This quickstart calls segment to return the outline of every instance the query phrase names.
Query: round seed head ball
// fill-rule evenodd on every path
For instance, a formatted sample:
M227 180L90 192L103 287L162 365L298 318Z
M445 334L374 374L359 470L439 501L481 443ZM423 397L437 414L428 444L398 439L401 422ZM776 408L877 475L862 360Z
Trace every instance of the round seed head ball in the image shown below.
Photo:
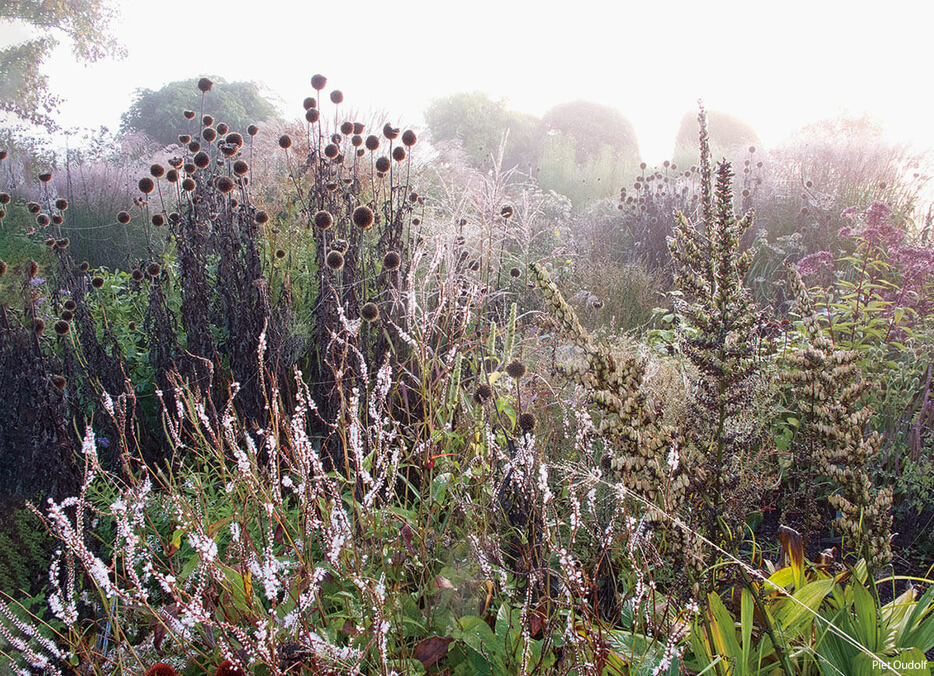
M333 217L327 210L320 210L314 214L314 223L317 228L321 230L328 230L333 224Z
M233 167L234 173L238 176L243 176L249 171L249 167L246 161L242 160L238 160L234 162Z
M184 110L183 113L184 117L189 120L193 119L195 116L195 112L190 110Z
M490 399L492 395L492 389L487 383L482 383L478 385L474 393L474 400L479 403L482 403Z
M326 257L326 265L332 270L336 271L341 269L344 264L344 258L342 252L335 250L331 250Z
M128 326L129 330L134 331L137 329L137 325L135 321L129 321Z
M376 171L384 173L388 171L390 167L390 159L384 156L382 156L376 159L375 165Z
M378 137L374 135L370 135L366 138L365 145L366 149L371 151L375 151L379 146L380 142Z
M58 210L63 211L67 210L68 206L68 201L63 198L58 198L55 202L55 206Z
M353 133L353 123L349 121L344 121L340 127L341 134L348 136Z
M51 179L52 178L52 174L49 170L49 172L44 172L39 174L39 180L44 183L48 183Z
M6 275L5 274L7 269L7 265L5 261L1 260L0 261L0 276Z
M208 127L212 126L214 123L214 117L208 114L205 114L202 119L203 126Z
M129 223L131 218L129 213L123 210L118 212L116 216L117 221L121 224L125 225Z
M210 157L205 151L200 151L194 156L193 161L196 167L203 169L209 166L210 162Z
M324 152L325 156L331 159L335 158L339 153L339 149L337 145L332 143L325 146Z
M144 276L142 271L137 269L132 272L131 276L134 281L138 282L142 281L142 280Z
M190 177L186 177L181 184L182 189L187 192L191 192L195 190L196 184L194 180Z
M53 238L47 238L45 241L45 245L50 248L55 246L55 239Z
M90 268L88 261L83 261L79 266L79 270L83 273L85 273L89 271L89 266Z
M193 153L200 151L201 145L198 141L191 141L188 145L189 151Z
M41 227L45 227L49 225L50 221L49 216L43 213L36 216L36 223Z
M253 124L250 124L247 128L247 132L251 137L256 135L258 133L258 129L257 125Z
M276 249L275 256L277 259L281 259L285 258L286 254L285 250L281 249Z
M395 251L388 251L384 257L383 262L383 268L386 270L393 271L399 269L401 262L401 256Z
M60 315L62 320L69 322L73 319L73 312L69 310L66 309L62 311L61 315Z
M359 147L363 144L363 140L362 136L358 135L353 135L351 138L351 143L353 147Z
M514 213L514 208L510 205L504 205L501 210L501 215L504 219L508 219L512 217Z
M361 229L366 230L372 227L375 219L373 211L367 205L361 205L356 207L352 213L352 219L355 225Z
M8 193L2 192L4 193L0 193L0 204L6 205L6 204L10 203L11 199L11 197L9 193Z
M52 378L52 383L58 390L63 391L67 385L67 381L63 376L59 375L54 375Z
M526 373L526 368L524 364L518 360L514 360L506 366L506 371L509 376L516 380L521 379Z
M68 321L60 320L55 323L54 328L56 334L60 336L65 336L68 332L70 327Z
M91 283L93 288L98 289L102 288L104 284L104 280L101 276L97 276L92 279Z
M157 277L161 272L161 266L155 262L150 262L147 267L147 274L152 278Z
M521 271L518 267L514 267L510 269L510 276L514 278L517 278L521 276Z
M525 433L530 433L534 430L536 422L534 415L527 412L521 414L518 420L520 429Z
M470 270L475 272L480 270L481 264L482 263L478 260L474 260L470 262L469 266L468 266Z
M392 156L395 161L400 162L404 160L406 156L406 152L404 148L400 146L396 146L392 152Z
M336 104L340 104L343 100L343 93L339 90L335 90L330 93L330 99L332 103Z
M310 123L314 123L318 121L320 115L319 111L315 108L311 108L306 111L305 117L306 121Z
M315 74L311 79L311 86L316 90L320 91L326 86L327 82L327 78L323 75L319 74Z
M226 135L225 141L229 144L238 147L242 147L243 143L243 138L241 134L237 132L232 132Z
M152 177L156 178L160 178L166 173L164 168L161 164L155 163L150 166L150 173Z
M316 102L315 98L311 97L306 97L303 101L303 109L307 111L308 110L316 107Z
M255 223L262 225L268 222L269 218L266 212L262 210L256 212L255 217Z
M402 135L402 141L405 146L410 147L414 145L417 141L417 137L413 130L406 130Z
M152 225L156 227L160 227L164 225L165 221L163 214L154 214L151 218Z
M361 307L361 318L370 323L375 322L379 317L379 310L376 304L372 302L368 302Z
M198 82L198 88L202 93L206 93L212 89L213 83L211 80L205 77L201 77Z
M171 169L166 172L166 180L172 183L177 183L179 176L177 169Z
M179 676L176 670L171 666L165 663L160 662L160 663L155 664L145 672L144 676Z
M229 193L233 190L234 186L234 182L229 177L225 176L220 176L217 180L215 185L219 191L225 194Z
M392 127L391 123L386 123L383 128L383 134L388 140L393 140L397 138L399 134L399 129Z
M286 134L284 134L279 137L278 142L279 146L283 149L287 149L291 147L292 143L291 138Z
M34 215L39 213L41 209L40 205L38 203L30 201L31 202L27 202L26 207L29 212Z
M228 125L224 123L218 123L216 126L216 130L219 135L223 135L228 133L229 129Z
M343 254L347 252L349 245L346 239L336 239L333 243L333 248Z
M209 142L213 142L217 137L217 132L214 128L209 126L202 130L202 136L205 140Z
M38 264L35 260L31 260L26 263L25 270L25 274L28 280L34 278L37 273L39 268Z

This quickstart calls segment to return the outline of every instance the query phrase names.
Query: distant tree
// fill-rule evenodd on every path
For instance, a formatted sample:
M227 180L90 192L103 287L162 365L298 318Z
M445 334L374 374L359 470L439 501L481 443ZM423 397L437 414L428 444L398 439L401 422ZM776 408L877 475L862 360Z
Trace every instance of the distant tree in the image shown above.
M638 141L633 126L617 109L602 104L580 100L554 106L544 116L542 121L547 134L551 135L560 134L571 139L576 149L576 158L578 163L587 163L605 151L607 147L627 162L637 164L639 157Z
M737 117L724 112L708 111L708 130L712 157L716 158L733 155L747 151L750 146L761 146L761 141L751 126ZM697 163L697 149L699 129L696 112L686 112L682 118L676 139L672 159L679 164L688 165Z
M490 158L496 155L505 133L508 133L503 162L504 168L518 167L528 169L537 160L540 150L539 120L534 116L507 110L505 102L491 99L488 95L480 92L456 94L433 101L426 110L425 118L432 139L436 141L458 140L474 166L484 169L489 168Z
M0 110L20 120L52 129L56 127L53 115L60 100L49 90L47 77L42 71L43 62L62 37L70 42L74 56L79 62L92 63L107 57L122 57L126 52L111 34L116 12L109 0L3 0L0 4L0 26L6 25L14 34L19 27L26 38L0 49ZM38 37L27 37L36 31L40 31Z
M138 131L146 134L163 146L177 143L177 134L186 132L187 124L181 113L186 109L199 112L201 103L201 93L197 87L198 77L186 80L171 82L158 90L142 89L137 91L136 98L128 110L123 114L121 129L125 132ZM278 111L270 101L263 96L257 84L244 81L228 82L218 77L210 77L214 85L206 96L205 113L210 113L217 122L224 122L233 130L244 131L249 124L278 117Z

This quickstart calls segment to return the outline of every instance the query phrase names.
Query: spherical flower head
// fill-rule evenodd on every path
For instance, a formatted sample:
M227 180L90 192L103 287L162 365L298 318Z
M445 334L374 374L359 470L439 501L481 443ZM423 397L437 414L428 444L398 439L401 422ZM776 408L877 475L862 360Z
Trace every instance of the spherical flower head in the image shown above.
M213 142L217 137L217 132L214 128L209 126L210 127L205 127L202 131L202 136L205 140L209 142Z
M213 83L211 80L206 77L203 77L199 79L197 86L202 93L206 93L212 89Z
M237 132L231 132L226 135L225 142L238 148L243 146L243 138L241 134Z
M216 130L219 135L226 135L229 130L229 126L224 123L218 123L216 126Z
M508 219L512 217L514 213L514 208L510 205L504 205L501 209L501 215L504 219Z
M157 277L161 272L161 268L160 264L155 262L150 262L147 267L147 274L152 278Z
M339 149L337 145L332 143L326 145L324 151L325 156L331 159L335 158L339 153Z
M35 215L39 213L42 207L37 203L31 201L26 203L26 207L28 212Z
M342 253L337 250L332 250L327 254L326 261L327 266L332 270L337 271L343 267L344 263L344 258Z
M406 130L402 135L402 141L405 146L409 147L414 146L417 141L417 137L413 130Z
M392 140L396 139L399 134L399 129L394 127L390 123L386 123L383 128L383 134L387 139Z
M510 276L514 278L517 278L521 276L521 270L517 267L512 267L510 270Z
M289 135L284 134L279 137L278 142L279 146L283 149L287 149L291 147L292 141Z
M306 97L303 101L303 109L306 111L316 107L317 103L315 97Z
M401 256L395 251L388 251L384 257L383 262L383 268L388 271L393 271L399 269L401 262Z
M253 124L250 124L247 128L247 132L250 137L254 136L258 133L258 129L257 125Z
M333 249L343 254L347 252L349 245L348 241L344 239L335 239L332 245Z
M365 148L371 151L375 151L379 147L380 143L379 138L374 135L369 135L365 141Z
M406 152L404 148L400 146L398 146L393 149L392 153L392 157L395 161L400 162L404 160L406 156Z
M70 326L68 322L64 320L60 320L55 323L54 328L56 334L60 336L64 336L69 332Z
M158 163L153 163L150 168L150 173L153 178L161 178L165 173L165 169L162 165Z
M40 173L38 177L41 182L46 183L51 182L52 174L50 170L46 172Z
M214 117L209 114L205 114L202 118L202 122L203 126L208 127L212 126L214 123Z
M324 75L320 74L315 74L311 79L311 86L318 91L323 90L327 83L327 79Z
M487 383L482 383L476 387L473 397L477 403L483 403L488 400L489 400L492 395L492 389Z
M833 257L830 251L820 251L808 255L801 259L797 265L797 271L803 277L814 275L824 270L833 270Z
M226 176L222 176L217 179L215 184L217 189L222 193L226 194L230 193L233 189L235 184L234 184L233 180Z
M171 169L166 172L166 180L171 183L175 183L178 181L179 177L178 171L175 169Z
M285 250L280 248L275 251L275 257L280 260L285 258L286 254Z
M373 211L367 205L359 205L354 210L352 214L352 219L354 224L365 231L373 226L375 218Z
M328 230L333 224L333 218L329 211L324 210L320 210L314 214L314 223L317 228L321 230Z
M527 434L531 433L534 429L536 424L536 420L533 414L527 412L520 414L518 420L519 426L522 431Z
M181 186L183 190L187 192L191 192L195 190L196 186L195 182L192 178L188 177L182 180Z
M139 180L138 185L139 190L145 194L149 194L153 191L155 186L153 181L150 177L145 177Z
M59 391L63 391L67 384L67 380L63 376L59 375L53 375L52 378L52 383Z
M318 121L320 116L319 110L315 108L311 108L306 111L305 117L306 121L310 123L314 123Z
M514 360L506 366L506 373L515 380L521 379L526 373L526 368L524 364L518 360Z
M153 226L158 227L162 227L165 222L165 217L161 214L153 214L151 218L151 222Z
M268 222L269 218L267 212L261 210L257 211L254 217L256 224L262 225Z
M183 113L184 117L189 120L193 119L195 116L195 112L190 110L184 110Z
M67 210L68 206L68 201L63 198L58 198L55 202L55 206L59 211L63 211Z
M89 270L90 266L88 261L82 261L79 266L78 265L79 269L82 273L87 273Z
M352 122L348 121L344 121L340 127L340 131L344 136L348 136L352 134L354 126Z
M343 102L343 93L339 90L335 90L330 93L330 98L331 102L335 104L339 104Z
M136 282L140 282L143 280L144 276L143 272L139 269L135 269L131 274L131 278Z
M174 668L167 664L163 663L157 663L151 667L146 671L145 676L178 676L178 672Z
M368 302L361 307L360 314L361 318L370 323L377 321L379 317L379 310L376 304L372 302Z
M203 169L208 167L210 163L210 157L205 151L200 151L194 156L193 161L196 167Z
M381 173L385 173L389 171L390 165L390 159L384 156L382 156L376 159L375 166L376 170Z
M11 200L11 196L9 193L1 192L0 193L0 204L4 205L9 204Z

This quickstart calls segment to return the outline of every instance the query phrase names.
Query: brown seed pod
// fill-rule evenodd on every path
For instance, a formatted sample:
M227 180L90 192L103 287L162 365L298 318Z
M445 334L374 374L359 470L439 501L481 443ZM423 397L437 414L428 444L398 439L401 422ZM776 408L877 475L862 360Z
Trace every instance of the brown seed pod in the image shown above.
M334 250L336 250L343 254L348 250L349 245L346 239L336 239L332 244Z
M291 147L292 143L291 139L288 134L284 134L279 137L278 142L279 146L283 149L287 149Z
M215 183L216 188L221 192L225 194L229 193L234 189L235 185L232 179L226 176L220 176Z
M131 277L134 281L139 282L143 280L144 276L143 272L138 269L131 272Z
M148 264L146 272L152 278L157 277L161 272L161 267L159 263L155 262L152 262Z
M314 214L314 223L317 228L321 230L327 230L333 225L333 217L327 210L320 210Z
M75 301L71 299L67 299L63 304L64 308L69 311L75 311L77 306Z
M365 128L365 124L358 122L354 122L353 125L352 133L356 135L362 135Z
M69 331L70 327L68 321L60 320L55 323L54 328L56 334L60 336L66 335Z
M346 121L340 125L340 130L343 135L348 136L352 134L354 126L352 122Z
M388 251L384 257L383 262L383 266L384 270L393 271L398 269L401 264L401 256L395 251Z
M375 218L373 211L367 205L358 205L352 213L352 219L354 224L365 231L373 226Z
M286 254L285 250L284 250L280 248L275 251L275 256L277 259L281 259L285 258Z
M41 214L37 215L35 220L37 224L41 227L47 227L50 222L49 216L43 213L39 213Z
M375 151L379 147L380 143L379 138L374 135L369 135L365 141L365 148L371 151Z
M268 222L269 218L268 219L268 215L265 211L261 210L256 212L254 219L257 224L262 225Z
M227 134L229 130L229 126L222 122L216 125L216 130L219 135L223 135Z
M303 109L307 111L308 110L316 107L317 103L315 97L306 97L303 101Z
M206 127L210 127L214 122L214 117L211 115L206 115L201 118L201 124Z
M210 91L214 83L209 79L205 77L199 79L197 86L199 90L203 93Z
M504 205L501 210L501 215L504 219L508 219L512 217L514 213L513 207L510 205Z
M181 145L185 145L191 142L191 136L187 134L181 134L178 136L178 140Z
M125 225L129 223L131 218L130 215L127 211L121 211L117 213L116 218L119 223Z
M389 171L390 165L390 159L384 156L378 157L375 163L375 167L378 172L385 173Z
M56 240L56 248L63 250L68 248L70 244L70 239L66 237Z
M327 78L323 75L319 74L315 74L311 79L311 85L315 90L320 91L325 87L327 82Z
M67 385L67 381L63 376L59 375L52 376L52 383L58 390L63 391Z
M68 322L72 321L74 315L72 311L66 309L62 311L60 316L62 320Z
M342 252L335 250L331 250L326 257L326 265L332 270L336 271L341 269L344 264L344 258Z
M205 140L209 142L213 142L217 138L218 134L216 130L212 127L207 127L202 130L202 136Z
M195 116L195 112L190 110L185 110L184 109L183 114L185 118L190 120L194 118Z
M520 414L518 420L519 426L522 431L527 434L532 432L534 429L536 424L536 420L533 414L527 412Z
M521 275L521 270L517 267L512 267L510 270L510 276L514 278L519 278Z
M475 389L473 397L477 403L482 403L490 399L492 395L492 389L487 383L482 383Z
M402 135L402 141L405 146L409 147L414 146L417 141L417 137L413 130L406 130Z
M67 210L68 206L68 201L63 198L59 198L55 200L55 206L58 210L63 211Z
M395 161L400 162L404 160L406 156L406 152L404 148L400 146L398 146L393 149L392 153L392 157Z
M359 147L363 144L363 140L362 136L358 135L353 135L351 138L351 145L354 147Z
M196 167L203 169L210 165L210 156L206 152L202 151L194 155L193 162Z
M225 141L227 144L232 145L238 148L242 147L243 143L243 138L241 134L236 132L232 132L227 134Z
M11 199L10 193L0 192L0 204L5 205L9 203L10 203Z
M166 173L166 180L171 183L175 183L178 181L179 177L178 171L175 169L169 169Z
M234 162L233 167L234 173L238 176L242 176L249 172L249 165L243 160L238 160Z
M45 241L45 245L50 248L54 247L55 245L55 239L53 238L47 238Z
M339 153L339 149L337 145L332 143L325 146L324 152L325 156L331 159L335 158Z
M394 128L391 124L387 122L384 126L382 131L384 136L389 140L393 140L397 138L399 134L399 128Z
M361 307L360 314L361 318L370 323L375 322L379 317L379 310L377 305L372 302L368 302Z
M315 108L311 108L306 111L305 118L307 122L312 123L317 122L320 116L319 110Z
M197 141L193 141L188 144L188 148L190 152L195 153L199 152L201 148L201 144Z
M5 274L7 269L7 265L5 261L1 260L0 261L0 276L6 275Z
M26 208L29 213L33 214L37 214L41 211L41 207L38 203L30 201L26 203Z
M195 190L196 186L195 182L192 178L188 177L182 181L181 186L183 190L187 192L191 192Z
M332 103L337 104L342 103L343 99L343 93L339 90L335 90L330 93L330 99Z
M26 263L25 270L25 275L27 279L31 279L35 277L38 272L39 267L37 262L35 260L31 260Z
M47 172L40 173L38 177L41 182L46 183L50 182L52 177L52 175L51 171Z
M153 191L155 187L154 183L152 179L148 177L145 177L139 180L138 185L139 190L145 194L149 194Z
M506 366L506 373L514 379L519 380L526 374L526 368L524 364L518 360L514 360Z
M256 135L258 133L258 129L257 125L253 124L250 124L247 128L247 132L251 137Z
M90 267L89 263L87 261L83 261L78 267L81 272L84 273L88 272Z
M104 284L104 280L101 276L97 276L92 279L91 283L93 288L98 289L102 288Z
M165 224L165 220L163 214L153 214L151 218L151 222L153 226L157 227L161 227Z
M63 217L59 214L52 214L50 218L51 218L51 222L55 225L61 225L65 222L64 221Z

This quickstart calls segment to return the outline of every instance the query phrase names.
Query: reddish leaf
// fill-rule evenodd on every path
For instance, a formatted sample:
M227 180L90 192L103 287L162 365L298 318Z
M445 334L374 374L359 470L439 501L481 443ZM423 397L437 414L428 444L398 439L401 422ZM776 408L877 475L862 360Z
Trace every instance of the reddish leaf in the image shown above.
M411 556L415 556L417 553L412 543L414 538L414 532L408 524L404 524L400 531L402 536L404 545L407 551Z
M452 638L440 637L430 637L419 642L415 647L413 656L422 663L426 670L447 655L449 645L453 640Z

